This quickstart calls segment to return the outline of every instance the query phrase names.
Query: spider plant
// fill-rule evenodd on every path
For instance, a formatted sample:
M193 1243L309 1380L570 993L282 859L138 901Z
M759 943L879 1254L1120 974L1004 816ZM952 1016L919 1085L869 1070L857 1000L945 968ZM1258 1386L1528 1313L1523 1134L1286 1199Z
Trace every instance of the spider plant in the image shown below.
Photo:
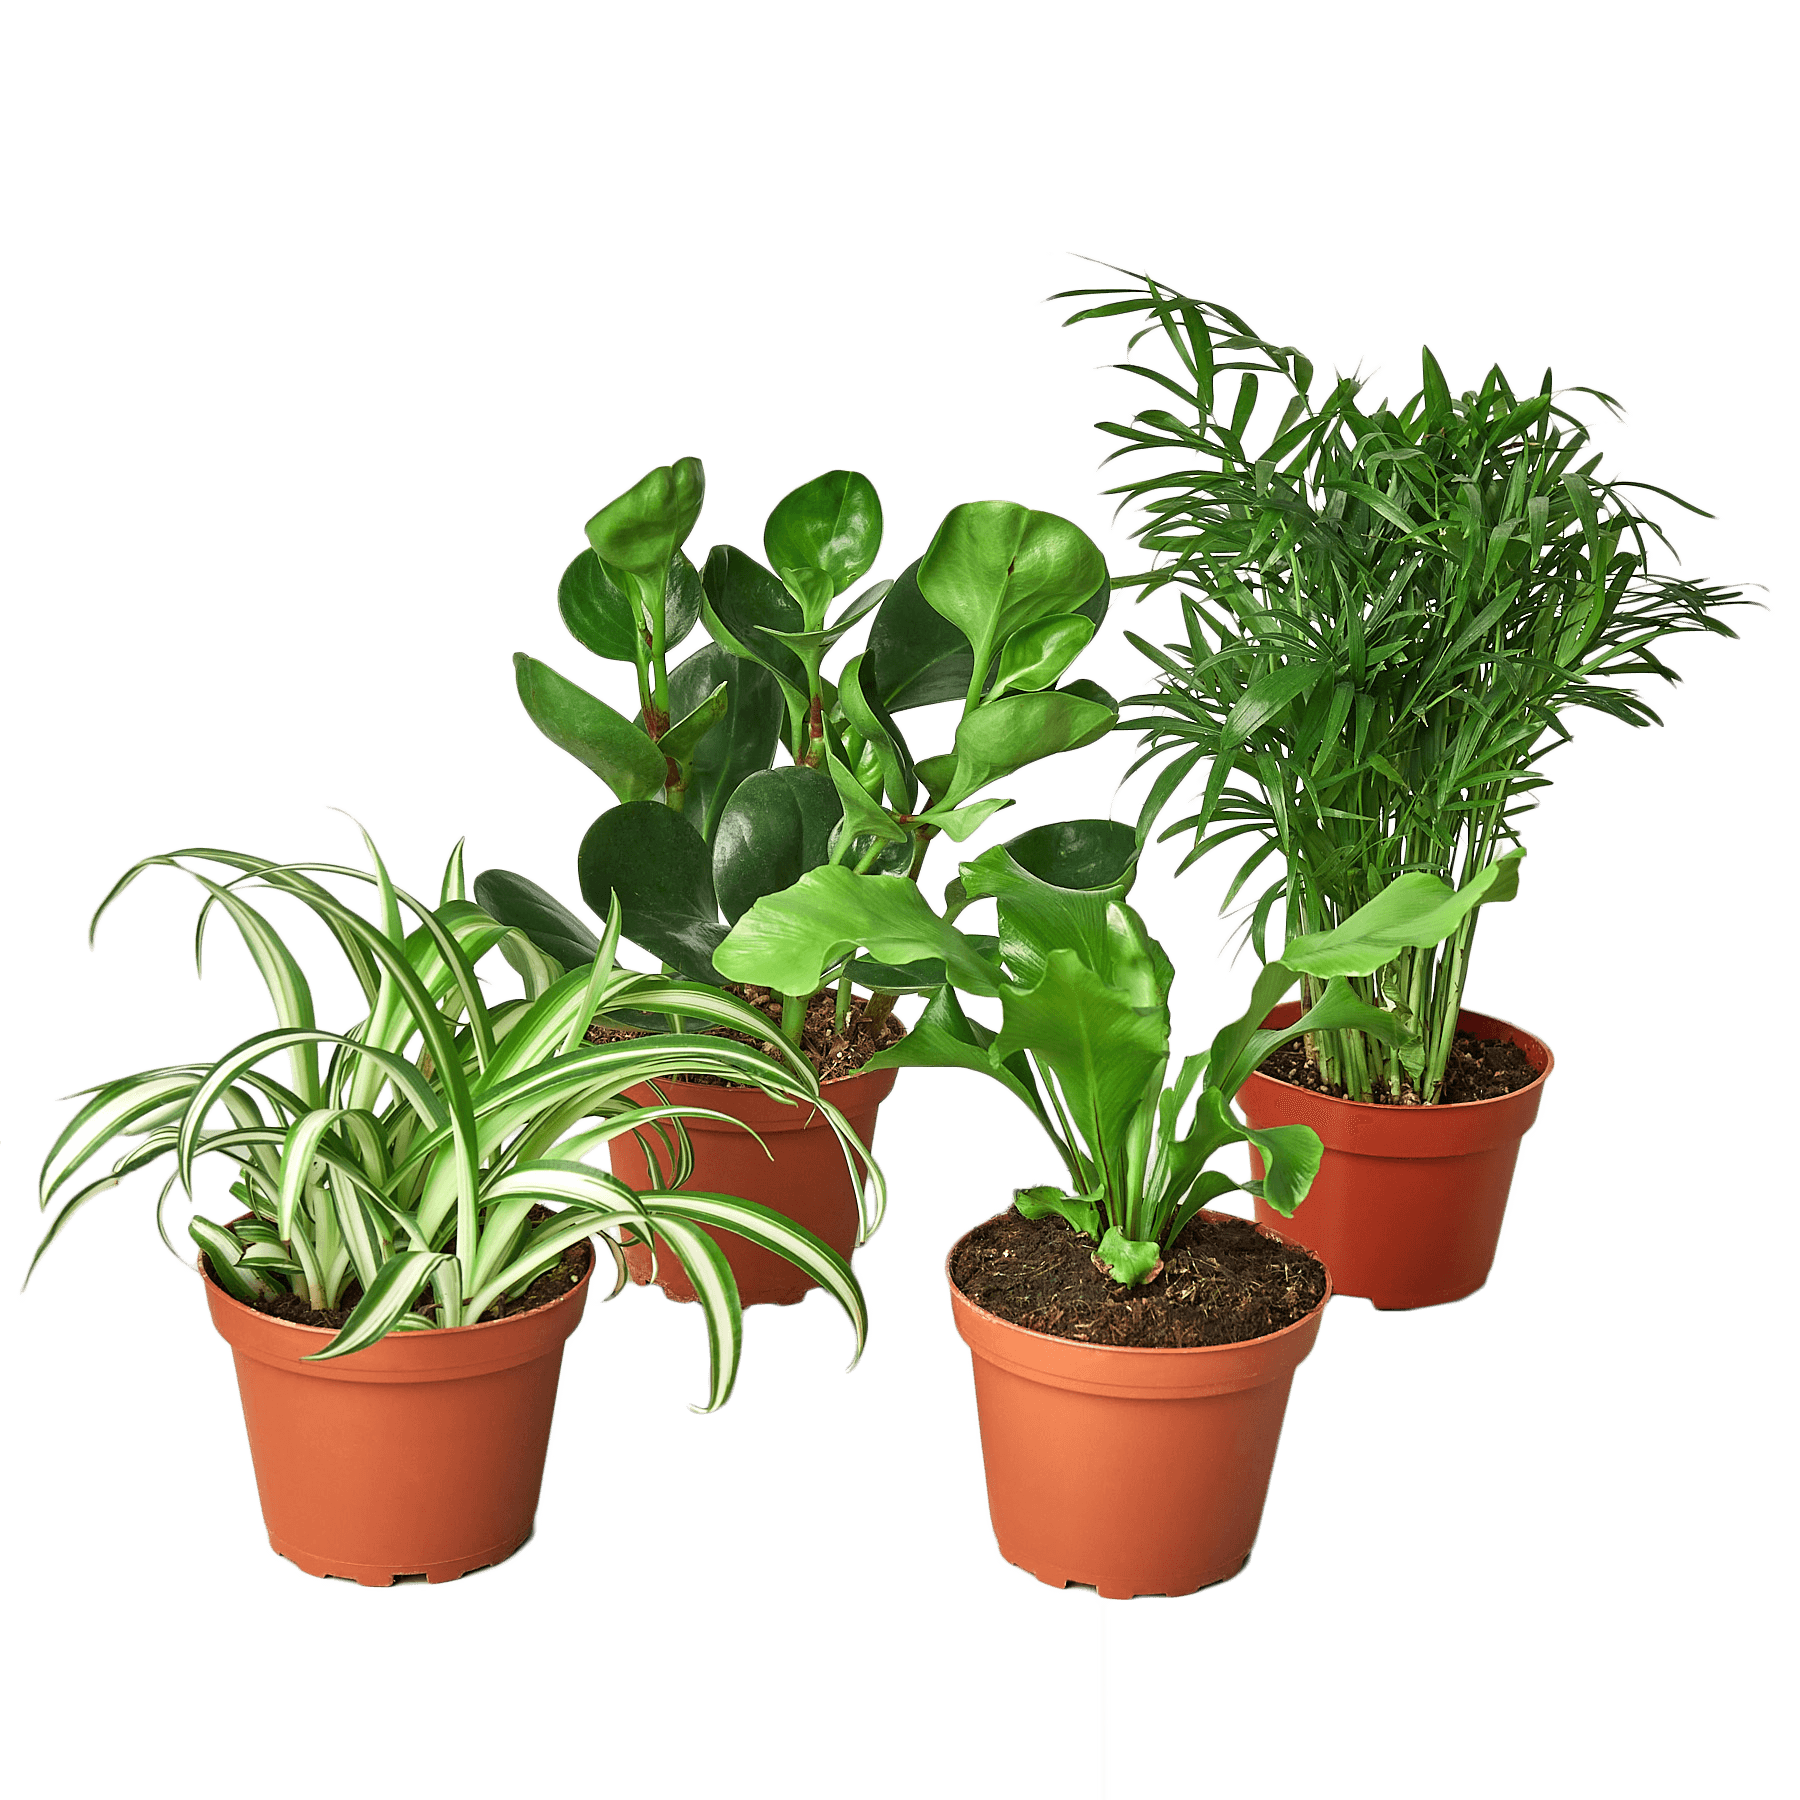
M779 1060L720 1037L662 1034L597 1046L583 1041L596 1015L662 1013L754 1030L760 1015L716 989L618 966L619 906L585 965L566 969L464 898L461 844L451 856L435 907L396 887L371 842L369 872L333 864L288 864L217 849L184 849L137 862L105 897L93 923L145 869L181 869L205 891L195 938L197 961L209 918L223 913L239 931L273 1000L277 1023L212 1060L133 1073L97 1087L54 1143L40 1176L41 1207L56 1210L37 1257L94 1195L164 1158L174 1163L155 1210L159 1232L172 1194L193 1198L196 1169L208 1155L224 1162L237 1219L191 1218L188 1228L218 1286L240 1302L291 1292L317 1310L349 1306L349 1316L312 1361L347 1356L393 1332L471 1325L527 1288L584 1237L610 1250L623 1285L622 1240L669 1246L701 1299L711 1347L708 1411L729 1398L741 1351L741 1312L733 1275L711 1232L724 1227L793 1262L835 1297L853 1322L859 1356L867 1324L861 1288L843 1258L777 1212L734 1197L676 1190L693 1166L680 1119L724 1114L628 1099L627 1091L704 1073L819 1111L838 1135L870 1230L883 1204L881 1177L800 1057ZM251 898L267 891L300 903L329 931L361 990L366 1014L342 1032L320 1027L303 966ZM641 1195L583 1159L622 1132L641 1133L662 1183ZM490 1003L475 966L497 947L523 972L523 996ZM362 881L374 890L374 917L343 903L317 876ZM121 1139L132 1141L107 1172L78 1185L78 1174Z
M713 548L698 575L682 548L697 521L705 483L697 458L648 474L588 522L589 546L563 576L561 611L574 636L599 655L636 662L640 708L635 722L524 654L516 658L521 699L541 731L607 782L618 801L589 825L577 856L581 893L597 914L617 894L626 937L692 980L722 983L711 953L752 903L822 865L918 878L930 843L941 833L961 842L1010 802L978 794L1030 762L1096 740L1116 724L1117 705L1092 682L1062 680L1105 614L1109 585L1100 551L1070 522L1003 501L954 507L920 560L831 611L872 568L882 545L882 507L872 483L856 471L831 470L785 495L766 519L763 562L728 544ZM537 884L502 869L476 878L478 901L552 953L592 941L587 927ZM844 1025L854 980L872 990L871 1016L882 1018L900 993L926 991L943 977L936 967L902 968L865 961L838 981L837 1018ZM894 714L947 699L962 702L950 749L916 758ZM714 641L669 671L664 655L700 615ZM782 1032L797 1044L811 995L782 993ZM869 644L827 678L823 662L865 620ZM772 767L779 744L792 762Z
M1156 560L1121 585L1180 592L1183 637L1162 647L1131 637L1160 673L1158 691L1133 698L1149 761L1162 761L1138 827L1146 837L1174 793L1194 777L1199 798L1161 837L1192 834L1183 867L1229 842L1248 849L1224 902L1252 893L1248 932L1260 956L1271 911L1282 906L1290 940L1335 927L1406 871L1472 883L1519 844L1519 821L1548 781L1542 761L1571 735L1565 715L1584 707L1637 727L1661 722L1629 684L1636 677L1678 678L1656 651L1662 638L1690 631L1735 635L1719 615L1740 593L1650 570L1653 547L1668 541L1632 496L1644 490L1699 512L1660 487L1604 478L1571 394L1587 395L1616 414L1617 403L1593 388L1517 390L1497 365L1473 389L1456 394L1427 347L1420 389L1398 405L1365 403L1359 378L1317 382L1308 357L1260 337L1236 314L1140 276L1134 285L1057 295L1094 301L1069 319L1142 319L1130 343L1159 342L1170 366L1118 365L1157 390L1163 404L1099 429L1125 441L1114 457L1168 452L1176 463L1108 490L1146 513L1135 537ZM1307 1044L1326 1081L1356 1100L1376 1093L1436 1101L1451 1053L1477 919L1473 912L1443 945L1410 947L1357 990L1419 1029L1404 1045L1356 1029L1316 1034Z

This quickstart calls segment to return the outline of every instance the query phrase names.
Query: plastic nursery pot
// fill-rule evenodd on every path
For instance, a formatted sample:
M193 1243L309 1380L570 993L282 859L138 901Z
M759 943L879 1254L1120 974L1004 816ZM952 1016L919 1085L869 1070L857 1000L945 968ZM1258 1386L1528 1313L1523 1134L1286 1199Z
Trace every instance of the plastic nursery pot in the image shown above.
M531 1531L545 1460L564 1342L582 1318L592 1266L568 1292L534 1311L475 1326L393 1334L358 1352L320 1364L302 1360L328 1343L334 1333L269 1317L229 1297L202 1274L213 1323L232 1348L261 1504L272 1548L308 1573L385 1587L404 1574L440 1583L503 1560L519 1548Z
M1274 1334L1231 1345L1178 1349L1112 1347L1078 1343L1012 1325L972 1304L958 1289L951 1271L964 1239L945 1263L957 1329L971 1350L991 1520L1002 1556L1049 1585L1090 1584L1106 1598L1188 1594L1239 1572L1257 1536L1294 1370L1312 1349L1331 1290L1306 1317Z
M1466 1010L1458 1014L1459 1031L1516 1044L1540 1075L1531 1085L1506 1096L1477 1102L1407 1107L1350 1102L1252 1073L1236 1098L1254 1128L1296 1123L1312 1126L1324 1143L1323 1160L1310 1192L1292 1219L1282 1219L1258 1200L1255 1216L1315 1252L1328 1266L1336 1293L1369 1298L1378 1309L1406 1309L1457 1301L1483 1286L1493 1264L1520 1141L1535 1120L1553 1059L1545 1043L1506 1022ZM1292 1002L1273 1009L1266 1025L1291 1024L1300 1009ZM1253 1148L1252 1171L1260 1179L1264 1165Z
M825 1117L804 1102L789 1104L755 1090L678 1082L656 1084L671 1104L709 1108L728 1114L763 1137L768 1153L744 1128L706 1119L684 1119L695 1164L684 1188L725 1194L766 1204L808 1229L848 1260L857 1244L859 1218L854 1187L842 1148ZM733 1271L742 1304L794 1304L817 1284L792 1264L728 1231L714 1233ZM842 1113L863 1144L872 1147L878 1108L892 1089L898 1071L888 1068L823 1083L824 1096ZM630 1133L609 1143L612 1172L638 1192L653 1186L642 1143ZM673 1252L656 1240L656 1282L672 1300L694 1301L694 1291ZM649 1248L636 1244L625 1251L632 1278L641 1285L650 1281L652 1260ZM629 1089L627 1097L639 1103L655 1103L649 1087Z

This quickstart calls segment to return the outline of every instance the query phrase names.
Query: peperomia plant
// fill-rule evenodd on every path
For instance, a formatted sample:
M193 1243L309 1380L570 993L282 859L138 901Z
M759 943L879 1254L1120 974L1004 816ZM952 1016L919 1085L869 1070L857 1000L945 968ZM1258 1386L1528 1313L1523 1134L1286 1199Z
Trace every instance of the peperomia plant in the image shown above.
M1147 834L1170 797L1191 778L1199 791L1190 811L1161 835L1192 834L1188 862L1231 841L1248 850L1225 904L1262 872L1249 929L1260 954L1270 912L1281 905L1290 940L1345 920L1400 872L1424 870L1468 884L1510 852L1571 709L1590 708L1637 727L1660 721L1626 683L1637 676L1677 679L1653 648L1668 635L1697 631L1733 635L1719 613L1738 593L1650 571L1650 550L1664 535L1633 499L1647 484L1602 479L1587 431L1549 378L1523 398L1496 366L1476 389L1456 395L1426 348L1421 389L1397 406L1364 404L1356 378L1316 384L1309 358L1260 337L1236 314L1137 276L1137 285L1061 296L1095 301L1069 320L1126 317L1172 353L1168 369L1120 365L1158 388L1157 407L1100 429L1124 441L1117 455L1169 452L1175 463L1114 489L1149 515L1137 534L1155 565L1124 580L1147 595L1169 585L1180 591L1185 638L1161 648L1132 638L1160 672L1159 691L1135 699L1150 759L1163 759L1140 824ZM1323 1078L1349 1095L1437 1099L1452 1048L1475 925L1473 914L1443 946L1407 950L1362 987L1419 1025L1419 1038L1401 1049L1354 1030L1309 1039Z
M934 957L949 975L905 1038L870 1066L946 1066L977 1070L997 1080L1026 1105L1058 1149L1067 1185L1022 1188L1015 1203L1028 1218L1055 1212L1095 1243L1095 1260L1123 1285L1153 1281L1175 1237L1206 1202L1239 1187L1260 1195L1281 1215L1293 1214L1321 1163L1320 1139L1306 1126L1248 1127L1231 1104L1246 1076L1279 1045L1310 1032L1355 1028L1397 1047L1413 1035L1392 1012L1369 1005L1351 986L1404 951L1436 945L1459 929L1483 902L1509 899L1516 890L1518 852L1503 858L1458 892L1424 872L1403 875L1331 931L1294 939L1257 977L1247 1009L1169 1078L1171 965L1125 898L1136 859L1121 855L1060 866L1041 836L1024 859L1002 845L965 864L949 898L955 911L984 898L997 902L998 942L967 936L897 877L852 880L843 870L823 869L753 907L718 951L719 964L742 979L805 985L825 979L859 950L889 958ZM1239 1142L1253 1143L1265 1159L1265 1177L1249 1183L1206 1166L1220 1149ZM1264 1028L1269 1011L1303 978L1317 996L1288 1026ZM998 1030L970 1016L958 993L1000 1002ZM1099 846L1096 822L1084 822L1084 837Z
M582 895L597 913L617 894L627 937L693 981L726 981L712 953L749 907L821 866L918 878L930 842L941 833L961 842L1010 801L983 792L1029 762L1095 741L1117 724L1117 704L1092 682L1062 679L1105 615L1109 584L1101 553L1074 524L1006 501L954 507L921 557L892 582L879 580L833 614L833 605L873 567L883 535L879 497L864 475L833 470L791 492L770 513L763 536L767 565L728 544L713 549L697 577L682 548L697 519L703 485L699 462L688 459L650 475L589 521L590 547L563 578L563 618L591 650L637 663L640 713L633 722L526 656L518 658L521 698L544 733L600 775L620 801L589 826L577 857ZM592 934L539 886L507 871L486 871L475 883L481 904L549 949ZM865 958L839 978L838 1020L844 1022L852 979L873 990L871 1013L881 1018L900 992L930 990L943 976L935 962L903 967ZM894 715L945 700L961 703L949 749L918 758ZM665 675L666 651L700 615L714 642ZM824 661L861 622L870 620L869 646L827 677ZM783 1029L796 1041L811 993L783 992ZM792 760L771 767L778 743Z
M584 1237L608 1247L624 1281L620 1239L671 1248L701 1299L712 1352L708 1411L729 1397L740 1355L741 1313L734 1277L710 1231L726 1228L799 1266L845 1308L861 1346L867 1322L860 1287L845 1260L811 1234L769 1208L725 1195L675 1190L693 1169L682 1117L726 1117L703 1109L627 1100L627 1089L701 1074L745 1085L819 1112L838 1135L870 1229L881 1211L881 1176L798 1055L778 1060L721 1037L661 1034L596 1046L583 1041L595 1015L661 1013L754 1030L761 1016L718 989L618 967L619 911L612 907L604 939L570 970L464 898L459 844L433 908L395 887L370 843L372 873L330 864L284 864L220 850L190 849L145 859L120 878L93 921L148 867L185 869L205 891L195 951L215 910L236 925L272 997L278 1022L211 1061L144 1071L99 1086L52 1146L41 1176L40 1203L57 1211L37 1256L93 1196L165 1157L175 1162L156 1210L158 1226L177 1186L190 1198L201 1158L223 1158L240 1218L226 1224L195 1216L188 1226L219 1286L239 1301L292 1292L314 1309L351 1309L314 1361L348 1355L392 1332L476 1324L499 1301L518 1296ZM246 896L258 889L291 896L323 923L341 950L368 1006L364 1018L341 1033L317 1025L310 982L286 943ZM638 1132L664 1179L641 1194L582 1159L623 1132ZM498 946L524 971L524 997L489 1003L475 965ZM373 919L340 901L317 876L349 877L373 885L379 906ZM136 1140L104 1175L75 1186L80 1171L121 1138ZM285 1080L265 1065L285 1061Z

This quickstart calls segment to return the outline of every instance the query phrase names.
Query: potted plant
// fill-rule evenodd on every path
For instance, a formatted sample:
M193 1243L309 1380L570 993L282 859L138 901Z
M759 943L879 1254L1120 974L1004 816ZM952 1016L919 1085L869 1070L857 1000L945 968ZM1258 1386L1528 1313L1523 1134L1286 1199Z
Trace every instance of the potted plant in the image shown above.
M1396 1016L1361 999L1353 984L1404 950L1439 942L1500 888L1477 883L1455 893L1432 875L1406 874L1331 931L1293 940L1258 976L1246 1012L1170 1075L1170 962L1123 897L1129 865L1109 888L1079 890L1042 878L1000 846L963 866L953 904L997 901L998 940L968 937L897 876L857 880L825 868L753 906L716 953L722 969L795 988L829 976L851 955L939 958L948 974L912 1031L878 1059L887 1065L977 1069L1005 1086L1041 1125L1062 1160L1063 1183L1020 1188L1011 1209L961 1238L946 1263L957 1327L971 1349L992 1520L1002 1555L1052 1585L1091 1583L1106 1597L1188 1592L1236 1573L1255 1540L1293 1370L1311 1347L1331 1285L1323 1265L1270 1229L1204 1210L1208 1201L1244 1185L1284 1219L1302 1202L1320 1161L1319 1139L1306 1125L1245 1125L1230 1106L1245 1077L1275 1048L1310 1031L1357 1027L1398 1048L1410 1035ZM1247 1184L1206 1166L1222 1147L1248 1141L1266 1159L1263 1177ZM1301 978L1318 990L1302 1015L1272 1029L1260 1022ZM999 1001L998 1029L971 1018L958 994Z
M515 659L522 702L539 729L604 779L618 800L588 826L577 859L582 896L598 911L617 893L628 938L692 981L726 984L712 953L752 904L821 866L918 880L930 843L942 833L960 842L1010 802L983 792L1021 766L1107 734L1118 708L1094 683L1063 679L1105 613L1109 586L1101 553L1072 523L1007 502L954 507L920 560L832 610L872 570L883 538L880 499L864 475L832 470L787 494L767 517L764 563L727 544L712 549L698 575L684 550L704 497L702 465L690 457L650 473L588 521L589 544L562 578L563 620L589 650L635 666L638 709L630 718L524 654ZM778 1205L848 1257L864 1228L827 1123L845 1125L867 1144L895 1074L867 1064L901 1029L891 1010L899 994L928 992L942 977L934 962L902 967L864 959L844 968L830 990L738 989L767 1012L764 1038L780 1037L813 1060L830 1096L815 1115L781 1117L754 1091L674 1094L755 1127L775 1151L769 1160L740 1132L697 1121L695 1183ZM478 900L552 953L592 942L588 928L533 881L500 869L476 878ZM745 1302L795 1302L813 1285L798 1268L726 1239ZM961 703L949 748L917 757L894 715L948 699ZM611 1149L615 1171L636 1186L654 1178L639 1140L622 1136ZM860 622L870 623L868 646L827 677L824 661ZM667 654L702 617L713 641L670 669ZM674 1298L692 1297L676 1266L660 1280ZM633 1275L649 1279L648 1254L636 1250Z
M1738 593L1650 570L1650 547L1664 535L1632 498L1648 484L1602 479L1587 429L1549 377L1523 398L1496 366L1476 389L1455 396L1428 348L1420 390L1398 405L1365 406L1357 378L1317 384L1307 357L1261 338L1236 314L1139 277L1137 286L1086 291L1074 320L1126 316L1174 353L1174 370L1120 365L1157 386L1163 404L1103 430L1125 442L1116 455L1170 451L1179 464L1112 489L1148 514L1136 535L1155 563L1125 585L1180 591L1184 638L1161 649L1133 636L1160 676L1133 719L1159 768L1139 825L1146 835L1174 794L1191 781L1198 793L1162 837L1192 834L1188 863L1229 843L1248 851L1225 897L1253 896L1247 932L1259 953L1277 907L1291 939L1332 928L1403 871L1475 883L1506 863L1574 709L1589 708L1636 727L1660 722L1629 684L1640 675L1677 679L1657 653L1662 638L1691 630L1733 635L1719 613ZM1404 1046L1357 1029L1315 1031L1247 1078L1241 1104L1259 1125L1304 1120L1322 1135L1327 1153L1298 1234L1330 1264L1336 1290L1396 1308L1455 1301L1483 1285L1492 1263L1520 1138L1533 1121L1553 1059L1540 1038L1463 1005L1476 916L1441 944L1411 948L1358 983L1360 996L1418 1029Z
M861 1345L866 1323L861 1290L843 1258L779 1213L738 1197L661 1187L638 1194L582 1158L625 1132L661 1134L674 1179L689 1169L681 1103L631 1101L642 1085L706 1074L796 1106L818 1104L817 1078L798 1055L769 1056L722 1038L665 1032L610 1045L583 1042L592 1020L625 1009L750 1026L749 1008L714 989L617 967L618 908L587 966L567 969L463 898L460 844L434 907L395 887L371 844L372 873L199 849L148 858L125 873L94 919L147 867L184 868L206 892L199 928L221 913L239 930L272 997L278 1022L211 1061L139 1072L98 1086L57 1139L41 1173L41 1204L55 1213L38 1255L91 1198L138 1170L171 1158L156 1218L178 1188L190 1198L202 1158L224 1159L237 1217L190 1220L212 1321L232 1346L270 1544L307 1572L387 1586L401 1572L443 1581L511 1555L529 1533L541 1480L563 1343L583 1315L594 1242L608 1247L623 1279L623 1243L659 1241L682 1264L703 1305L712 1352L708 1410L728 1399L738 1365L742 1316L729 1266L710 1233L724 1227L801 1266L847 1310ZM297 899L330 931L361 989L367 1013L345 1032L320 1027L303 967L248 896L260 888ZM498 946L524 969L524 997L490 1004L474 967ZM379 902L371 917L342 902L316 876L369 881ZM129 1147L99 1176L77 1177L123 1138Z

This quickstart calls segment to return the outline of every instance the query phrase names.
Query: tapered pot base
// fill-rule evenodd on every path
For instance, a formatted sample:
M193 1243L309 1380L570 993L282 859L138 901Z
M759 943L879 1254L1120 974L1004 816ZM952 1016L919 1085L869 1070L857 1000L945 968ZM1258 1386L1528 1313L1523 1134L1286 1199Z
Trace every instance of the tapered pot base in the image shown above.
M1278 1332L1236 1344L1178 1349L1101 1346L1052 1336L1007 1322L970 1302L951 1275L959 1245L947 1263L955 1322L971 1353L991 1522L1001 1556L1049 1586L1087 1585L1107 1598L1185 1595L1227 1579L1242 1570L1257 1535L1294 1371L1314 1343L1329 1292L1307 1316Z
M232 1350L264 1522L272 1548L306 1573L384 1587L407 1575L442 1583L508 1558L531 1534L547 1450L564 1342L583 1315L592 1258L577 1284L548 1304L501 1320L457 1328L394 1333L350 1355L324 1362L306 1360L332 1340L332 1331L275 1319L227 1297L209 1278L203 1283L214 1323Z
M503 1562L517 1552L531 1535L527 1533L486 1550L469 1553L451 1560L398 1569L385 1564L352 1563L340 1557L314 1555L271 1534L269 1540L272 1548L307 1574L315 1577L347 1579L364 1586L387 1587L399 1580L423 1577L430 1585L447 1582Z
M1463 1011L1457 1028L1477 1038L1515 1043L1540 1075L1530 1086L1491 1100L1430 1106L1379 1105L1347 1101L1253 1072L1236 1098L1248 1122L1258 1129L1299 1123L1313 1128L1323 1144L1322 1163L1308 1194L1291 1219L1282 1219L1258 1198L1257 1221L1276 1225L1284 1237L1306 1246L1327 1265L1336 1294L1368 1298L1378 1310L1408 1310L1457 1302L1484 1287L1494 1261L1521 1139L1534 1121L1553 1060L1544 1042L1499 1019ZM1273 1010L1265 1024L1291 1025L1300 1009L1290 1002ZM1262 1158L1251 1148L1252 1173L1263 1176Z

